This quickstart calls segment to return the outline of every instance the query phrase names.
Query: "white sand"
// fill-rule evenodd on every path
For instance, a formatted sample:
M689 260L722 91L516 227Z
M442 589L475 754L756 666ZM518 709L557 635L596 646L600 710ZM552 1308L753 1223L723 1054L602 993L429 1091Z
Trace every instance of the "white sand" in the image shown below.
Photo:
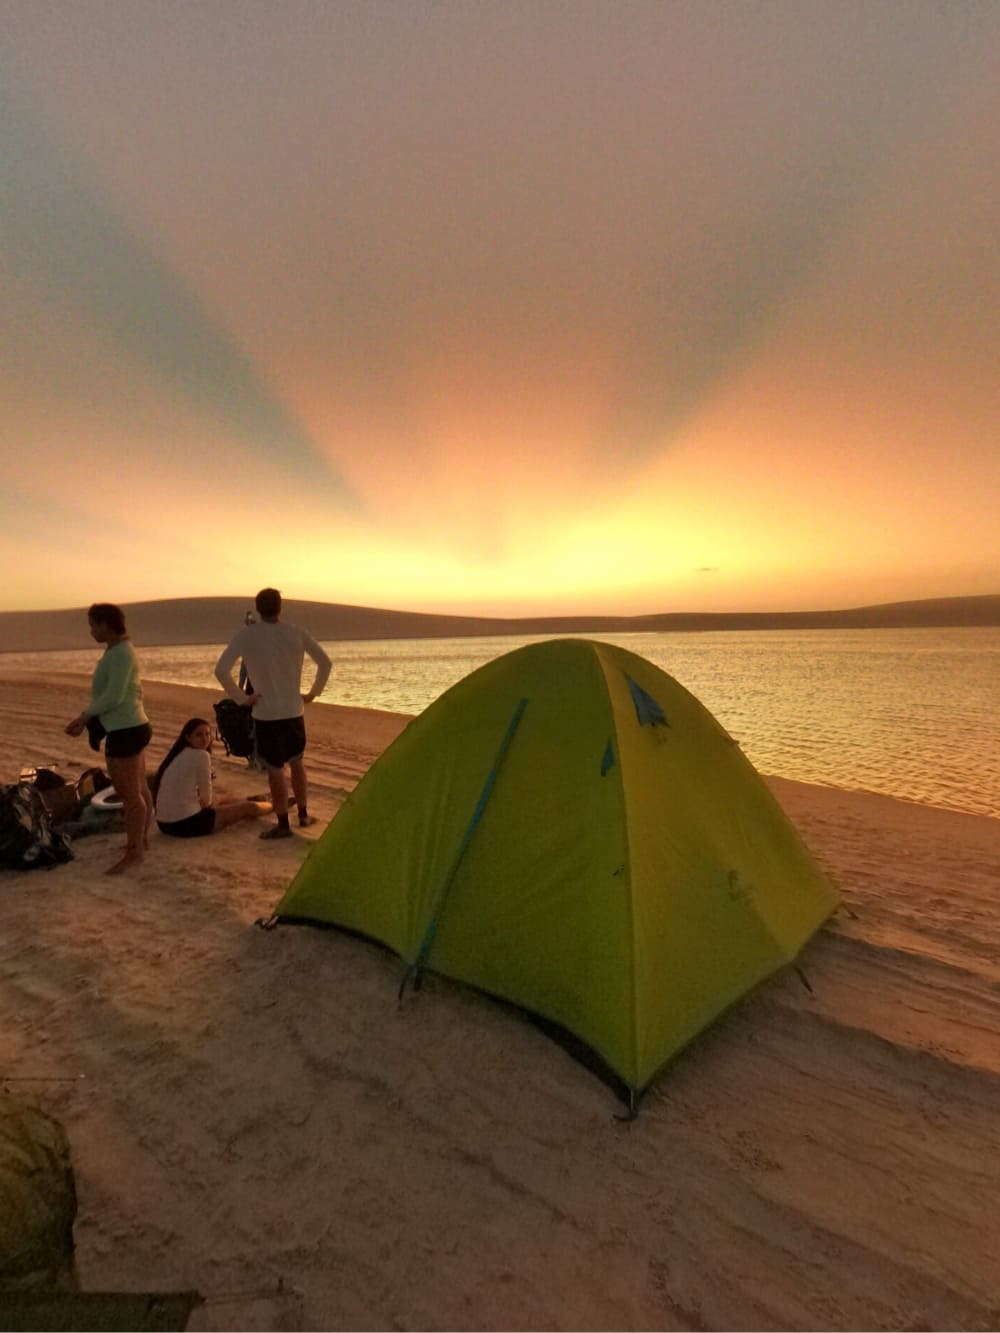
M1000 822L775 779L777 796L842 888L849 908L805 949L810 994L792 971L769 982L699 1039L653 1087L636 1123L621 1123L612 1093L529 1023L484 997L434 977L398 1011L399 960L353 937L305 927L256 930L346 792L407 720L393 715L317 706L308 713L316 826L295 840L261 845L249 823L190 845L156 836L147 865L133 878L104 877L121 835L77 841L75 862L54 871L0 876L0 1070L16 1079L5 1086L59 1116L70 1136L79 1190L78 1269L87 1290L196 1287L209 1298L190 1328L702 1328L975 1329L1000 1326ZM0 781L13 781L23 763L56 764L75 776L92 754L61 731L87 697L83 677L35 683L0 679ZM146 695L156 729L151 768L188 715L211 716L212 692L153 684ZM263 788L260 776L216 754L219 789L234 796Z

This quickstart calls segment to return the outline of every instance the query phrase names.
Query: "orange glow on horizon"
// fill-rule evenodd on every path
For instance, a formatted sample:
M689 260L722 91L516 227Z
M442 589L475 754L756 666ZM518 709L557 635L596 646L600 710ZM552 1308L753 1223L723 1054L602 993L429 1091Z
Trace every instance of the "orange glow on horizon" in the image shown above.
M217 28L143 0L102 25L100 4L37 0L8 16L0 84L0 156L12 174L1 254L5 304L0 386L6 489L0 497L0 552L17 574L0 593L0 609L61 608L93 600L96 550L104 595L119 601L236 594L272 582L298 597L400 609L493 615L814 609L1000 591L996 358L1000 281L992 202L1000 97L990 57L1000 25L984 8L813 9L635 5L624 23L612 5L569 18L560 6L303 7L302 26L219 0Z

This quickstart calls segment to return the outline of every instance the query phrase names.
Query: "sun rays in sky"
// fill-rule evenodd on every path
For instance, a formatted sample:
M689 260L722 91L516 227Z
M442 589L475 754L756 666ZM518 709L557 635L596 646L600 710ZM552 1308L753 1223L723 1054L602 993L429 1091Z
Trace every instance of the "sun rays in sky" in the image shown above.
M1000 22L995 6L527 3L201 4L27 1L0 5L0 261L4 469L0 550L19 577L3 593L6 608L239 592L273 581L292 596L414 609L507 614L816 607L997 590L997 423L996 68Z

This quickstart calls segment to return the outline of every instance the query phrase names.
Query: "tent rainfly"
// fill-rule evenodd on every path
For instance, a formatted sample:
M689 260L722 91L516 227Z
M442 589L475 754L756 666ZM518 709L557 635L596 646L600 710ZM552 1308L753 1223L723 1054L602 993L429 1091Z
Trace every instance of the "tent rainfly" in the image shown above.
M837 905L837 895L741 748L693 695L654 664L617 646L577 638L532 643L491 662L462 679L419 715L372 766L316 844L277 907L276 918L335 924L382 942L400 955L411 978L425 969L471 984L554 1023L596 1054L632 1105L666 1062L717 1016L770 974L791 961Z

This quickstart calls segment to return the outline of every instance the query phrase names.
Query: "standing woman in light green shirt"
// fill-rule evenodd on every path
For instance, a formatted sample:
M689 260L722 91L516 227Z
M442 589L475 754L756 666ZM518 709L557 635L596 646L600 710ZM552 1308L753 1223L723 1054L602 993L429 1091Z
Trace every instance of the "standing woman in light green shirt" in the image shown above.
M90 704L64 728L69 735L80 736L92 719L98 719L106 734L104 753L109 777L122 800L126 834L126 847L123 855L106 873L117 874L141 863L147 846L148 829L152 818L153 804L146 777L144 752L153 734L143 707L137 658L127 632L124 614L116 604L93 604L88 611L89 632L96 642L105 645L105 650L93 673Z

